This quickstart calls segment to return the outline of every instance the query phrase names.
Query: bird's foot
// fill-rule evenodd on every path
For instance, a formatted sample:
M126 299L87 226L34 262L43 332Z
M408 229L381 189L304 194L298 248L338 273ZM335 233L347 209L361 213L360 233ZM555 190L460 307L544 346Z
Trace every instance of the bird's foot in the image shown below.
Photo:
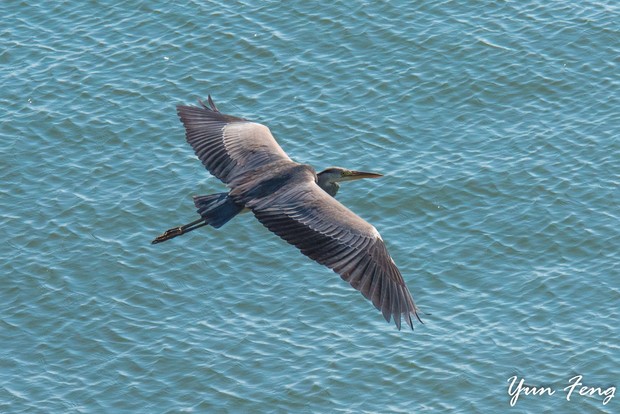
M164 233L155 238L152 242L152 244L157 244L165 241L180 235L184 233L183 228L181 227L176 227L165 231Z

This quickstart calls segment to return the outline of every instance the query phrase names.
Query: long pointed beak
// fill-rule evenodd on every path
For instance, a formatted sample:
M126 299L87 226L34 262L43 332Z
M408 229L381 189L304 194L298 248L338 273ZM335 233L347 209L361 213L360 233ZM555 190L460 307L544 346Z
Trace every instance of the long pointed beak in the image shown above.
M347 171L344 175L343 179L344 178L347 180L355 180L365 178L379 178L383 176L382 174L370 172L352 171Z

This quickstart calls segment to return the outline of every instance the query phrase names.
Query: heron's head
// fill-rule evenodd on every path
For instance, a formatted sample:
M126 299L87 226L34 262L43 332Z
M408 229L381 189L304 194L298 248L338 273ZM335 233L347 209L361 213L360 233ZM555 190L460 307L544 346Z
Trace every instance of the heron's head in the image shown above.
M351 181L364 178L378 178L383 176L377 173L356 171L338 167L330 167L319 173L318 174L318 185L331 195L334 196L338 190L339 187L338 182Z

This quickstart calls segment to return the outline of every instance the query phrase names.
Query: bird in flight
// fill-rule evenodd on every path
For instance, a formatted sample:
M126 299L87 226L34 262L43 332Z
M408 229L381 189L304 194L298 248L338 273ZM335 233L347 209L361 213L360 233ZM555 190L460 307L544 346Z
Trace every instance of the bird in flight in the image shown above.
M199 100L200 106L177 106L177 112L186 130L186 139L206 169L230 188L228 192L194 197L194 203L201 218L188 224L172 228L155 238L152 243L157 244L206 225L219 228L241 212L250 211L268 229L299 249L305 255L331 269L373 303L389 323L392 317L397 328L401 330L401 316L413 330L412 314L421 322L417 308L401 274L388 252L383 240L377 230L334 198L339 189L339 183L364 178L379 178L381 174L356 171L338 167L331 167L317 174L311 166L293 161L282 149L266 126L241 118L220 113L209 94L208 106Z

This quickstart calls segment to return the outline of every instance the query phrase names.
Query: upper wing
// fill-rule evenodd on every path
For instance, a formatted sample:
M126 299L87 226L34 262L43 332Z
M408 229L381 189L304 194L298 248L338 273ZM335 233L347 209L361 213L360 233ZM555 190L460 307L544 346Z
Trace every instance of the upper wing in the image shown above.
M186 129L186 138L205 167L215 176L227 184L240 173L274 161L291 160L278 144L266 126L239 118L220 113L209 96L209 108L201 102L202 107L184 106L177 106L178 114Z
M376 229L325 192L313 181L284 186L269 197L246 201L246 206L250 208L261 223L288 242L299 248L303 254L332 269L370 300L380 310L387 321L392 317L399 330L401 326L401 314L407 323L413 330L412 313L419 319L417 308L400 272L388 253L385 245Z

